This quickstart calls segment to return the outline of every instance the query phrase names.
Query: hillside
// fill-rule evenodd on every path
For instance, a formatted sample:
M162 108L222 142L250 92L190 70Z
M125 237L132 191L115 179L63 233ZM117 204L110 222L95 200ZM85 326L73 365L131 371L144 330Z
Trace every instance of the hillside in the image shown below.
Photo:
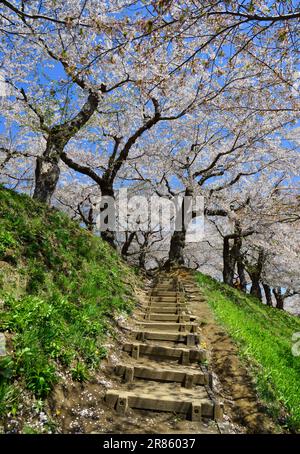
M134 289L138 284L135 270L126 265L112 248L68 218L64 213L36 202L27 196L0 188L0 332L5 334L6 354L0 357L0 430L7 432L56 432L58 427L50 417L40 424L35 421L47 414L46 406L52 390L56 390L56 399L62 395L62 388L58 389L62 379L73 388L72 395L78 400L82 389L77 384L89 383L92 390L100 388L94 379L102 359L107 356L106 344L109 335L111 346L118 337L114 320L119 313L132 314L136 299ZM229 415L236 424L240 423L252 433L260 430L256 416L249 419L250 408L256 410L262 401L270 416L286 430L299 431L300 425L299 358L292 354L292 335L300 331L300 319L289 314L263 305L257 300L198 272L187 271L193 275L206 302L195 302L193 306L202 326L202 336L212 353L210 365L218 377L221 394L228 384L230 397L236 401L238 412L244 412L244 417ZM243 409L235 392L238 387L246 396ZM229 346L234 357L235 376L229 368ZM249 373L256 384L252 395L252 383L247 383ZM221 333L222 327L228 334L228 340ZM118 421L115 416L108 415L112 421ZM60 419L60 410L53 413ZM68 419L74 419L70 411Z
M269 413L284 427L293 431L300 431L300 392L299 388L300 368L300 358L292 354L292 347L295 343L292 339L293 333L300 333L300 319L286 312L263 305L256 299L200 273L196 273L196 279L206 300L213 312L218 323L223 326L232 339L237 343L240 355L246 360L247 365L251 367L250 373L254 379L259 396L268 406Z
M26 196L0 188L0 295L1 307L0 332L5 333L7 355L0 357L0 418L4 424L5 414L17 418L24 409L23 396L35 405L40 405L60 379L61 373L68 372L74 381L84 381L91 378L102 358L106 356L104 344L107 334L112 331L111 324L114 313L125 312L129 314L135 304L132 288L135 278L134 270L128 268L113 250L99 238L93 236L58 210L50 209Z

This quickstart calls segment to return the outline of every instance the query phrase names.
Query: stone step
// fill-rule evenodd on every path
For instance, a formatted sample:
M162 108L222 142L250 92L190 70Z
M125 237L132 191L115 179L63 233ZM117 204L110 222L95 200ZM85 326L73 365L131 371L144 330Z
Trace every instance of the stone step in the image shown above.
M154 331L146 330L142 331L134 332L135 339L140 341L151 340L174 341L172 342L184 343L188 346L194 346L200 342L199 335L193 333L181 332L175 333L177 332Z
M182 331L196 333L198 328L198 325L194 323L187 323L183 324L179 323L173 323L167 322L163 323L151 322L136 322L137 327L152 328L155 330L159 330L174 331L178 332L179 331L184 332Z
M144 315L144 319L150 321L158 321L173 322L177 322L181 323L190 322L192 318L191 317L190 315L178 314L167 314L150 312L146 311Z
M111 390L107 391L105 399L108 406L115 409L120 414L125 414L128 408L142 409L155 411L174 412L183 414L189 419L193 421L201 421L202 417L212 419L218 420L222 417L223 409L221 405L210 398L204 386L199 386L194 389L181 388L180 384L175 383L160 383L155 385L153 382L143 382L127 385L126 389Z
M162 365L159 363L151 362L151 364L146 366L138 364L132 365L128 365L120 364L115 367L115 371L116 375L121 376L126 382L130 382L136 379L150 380L162 382L176 382L187 388L191 388L196 385L206 385L211 386L212 382L212 376L208 372L204 372L198 369L197 370L178 365L177 365L176 369L171 369L170 366Z
M141 356L148 356L156 360L165 360L167 359L177 361L185 365L189 364L193 362L204 362L207 358L207 353L205 350L198 348L182 348L184 347L179 348L173 347L163 346L156 344L146 344L134 342L130 343L124 343L123 350L129 353L133 358L137 359Z

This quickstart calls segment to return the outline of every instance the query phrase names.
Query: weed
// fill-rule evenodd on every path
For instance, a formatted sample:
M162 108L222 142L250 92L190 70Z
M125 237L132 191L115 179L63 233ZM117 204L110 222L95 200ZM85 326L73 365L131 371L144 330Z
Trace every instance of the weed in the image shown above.
M291 351L291 338L293 333L300 331L300 320L284 311L264 305L258 300L237 290L218 282L211 278L200 273L196 273L196 278L209 304L217 318L240 347L240 352L250 360L260 396L267 402L274 415L279 413L282 406L290 413L285 423L292 430L300 430L300 391L299 387L300 367L300 358L294 357Z
M130 313L133 307L132 291L121 279L132 280L134 273L121 260L115 251L99 238L92 235L62 213L37 202L24 195L0 188L0 205L1 219L0 242L0 260L10 263L17 278L11 283L6 279L6 268L0 263L0 275L5 277L0 280L0 297L4 302L4 310L0 312L0 331L6 330L12 334L13 356L0 370L0 413L17 412L17 386L26 386L41 402L48 395L60 378L58 372L62 368L70 371L74 380L86 381L107 353L104 344L105 338L110 329L110 319L115 311Z
M78 361L75 367L71 369L72 379L76 381L83 382L88 380L89 376L87 369L87 367L83 363Z
M22 432L24 434L37 434L39 433L38 430L28 425L24 425Z

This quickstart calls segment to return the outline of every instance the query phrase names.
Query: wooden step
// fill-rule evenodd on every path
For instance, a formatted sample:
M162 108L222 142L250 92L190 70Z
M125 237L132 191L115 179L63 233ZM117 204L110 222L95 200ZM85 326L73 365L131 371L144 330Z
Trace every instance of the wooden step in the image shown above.
M186 306L182 306L178 305L172 306L167 307L163 305L152 304L147 306L144 309L145 312L156 313L164 314L162 313L171 314L177 314L187 312L187 310Z
M200 342L199 335L191 333L183 332L172 332L145 330L141 331L134 332L135 339L140 341L151 340L156 340L171 341L180 343L184 343L188 346L194 346Z
M120 414L125 414L128 408L132 408L156 411L170 412L183 414L189 419L193 421L201 421L202 417L212 419L218 420L222 417L223 409L222 405L211 399L207 392L203 386L199 386L192 390L182 387L176 383L160 383L155 385L153 382L139 382L132 385L130 384L127 389L111 390L107 391L105 399L108 406L115 409Z
M151 301L156 301L173 302L177 302L178 300L178 298L173 296L152 296L150 297Z
M194 421L199 421L203 418L221 419L223 412L223 406L215 400L212 391L212 376L204 365L207 358L207 352L199 347L200 337L198 330L197 318L189 312L191 306L187 304L187 298L184 289L185 278L177 280L166 273L162 275L156 285L149 290L144 306L140 305L137 315L140 320L135 322L135 327L132 333L134 340L123 344L123 350L128 353L127 360L115 367L115 372L121 379L120 389L106 391L106 401L108 406L115 409L119 414L125 414L128 408L177 413L182 415ZM186 289L191 291L188 302L200 301L199 293L195 291L197 287L191 277L191 282L186 282Z
M137 359L141 356L147 356L151 357L156 360L163 360L167 359L177 361L184 365L189 364L193 362L203 362L207 360L207 353L205 350L198 348L182 348L169 347L156 344L146 344L134 342L130 343L124 343L123 350L129 353L133 358Z
M157 285L152 287L153 290L166 290L167 288L167 291L177 292L178 290L177 291L177 286L171 284L167 285L159 284Z
M202 371L198 369L197 370L178 365L177 365L176 369L165 366L159 363L151 362L151 365L147 366L138 364L130 365L120 364L115 367L115 371L116 375L121 376L126 382L130 382L136 379L152 380L162 382L176 382L187 388L191 388L196 385L210 385L212 382L211 374Z
M183 324L179 323L173 323L167 322L163 323L151 322L136 322L136 326L146 328L157 330L176 331L176 332L181 331L197 333L198 325L195 323L187 323Z
M161 306L168 307L172 307L177 306L182 307L186 307L188 306L186 302L182 301L172 301L174 302L166 301L157 301L150 299L149 300L146 304L146 306L156 306L154 305L161 307Z
M189 315L170 314L166 314L149 312L145 312L144 317L145 320L153 321L157 321L176 322L183 323L192 321L191 320L191 316Z
M152 296L165 296L176 297L177 295L180 296L177 291L162 290L154 289L153 289L151 293Z
M178 302L172 302L174 303L159 301L149 301L147 305L147 302L144 306L145 308L148 307L164 308L168 309L179 308L184 309L188 307L187 304L182 303Z
M158 285L154 287L152 287L152 291L160 291L164 292L168 291L173 292L177 292L177 290L175 286L173 285Z

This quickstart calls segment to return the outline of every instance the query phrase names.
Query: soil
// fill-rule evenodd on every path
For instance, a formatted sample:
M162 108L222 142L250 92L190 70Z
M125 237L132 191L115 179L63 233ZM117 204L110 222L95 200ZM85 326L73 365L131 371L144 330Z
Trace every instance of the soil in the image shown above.
M192 422L185 419L180 415L160 412L153 412L142 410L129 410L125 416L119 415L105 404L104 397L107 389L119 388L122 380L114 374L114 366L120 362L128 364L133 363L133 359L121 350L124 343L132 340L129 330L134 327L134 321L138 319L140 309L138 305L134 315L128 320L119 320L118 325L123 327L118 329L116 341L111 340L111 345L105 345L109 348L110 354L106 360L102 361L100 370L92 383L76 384L66 378L65 382L56 387L49 400L51 412L58 425L58 431L64 433L92 433L117 434L134 433L157 434L161 433L170 434L191 434L220 433L218 426L214 421ZM141 304L146 296L145 290L137 295ZM236 433L235 429L230 427L228 422L228 432ZM146 365L148 361L145 357L142 362Z
M130 409L125 416L119 415L105 404L104 397L107 390L119 387L121 379L114 374L114 366L121 362L130 363L131 359L122 349L123 343L130 340L130 328L134 326L134 322L139 316L139 303L134 315L127 320L121 317L115 321L117 326L114 335L109 338L106 346L110 353L107 359L102 361L100 369L91 381L82 384L73 382L70 375L62 371L60 384L56 386L44 408L33 413L29 398L24 407L22 421L11 419L6 429L10 432L18 432L22 426L27 425L40 432L71 433L93 433L116 434L135 433L156 434L163 433L167 434L246 433L276 433L280 430L266 413L266 409L259 400L251 377L244 363L239 356L237 346L215 320L211 310L196 284L191 282L191 274L184 271L178 271L182 278L187 278L187 293L191 311L197 318L201 326L201 342L209 352L209 367L212 371L214 380L214 393L224 404L224 417L222 422L217 423L213 421L191 422L176 414ZM148 282L144 291L136 290L140 305L146 296Z
M203 340L210 355L209 363L213 373L215 388L217 388L220 398L223 402L228 416L233 423L240 425L242 430L248 433L277 433L282 431L267 413L267 408L259 399L255 387L254 381L249 372L249 365L239 356L238 347L216 320L209 306L196 283L190 286L189 296L191 311L197 316L200 323Z

